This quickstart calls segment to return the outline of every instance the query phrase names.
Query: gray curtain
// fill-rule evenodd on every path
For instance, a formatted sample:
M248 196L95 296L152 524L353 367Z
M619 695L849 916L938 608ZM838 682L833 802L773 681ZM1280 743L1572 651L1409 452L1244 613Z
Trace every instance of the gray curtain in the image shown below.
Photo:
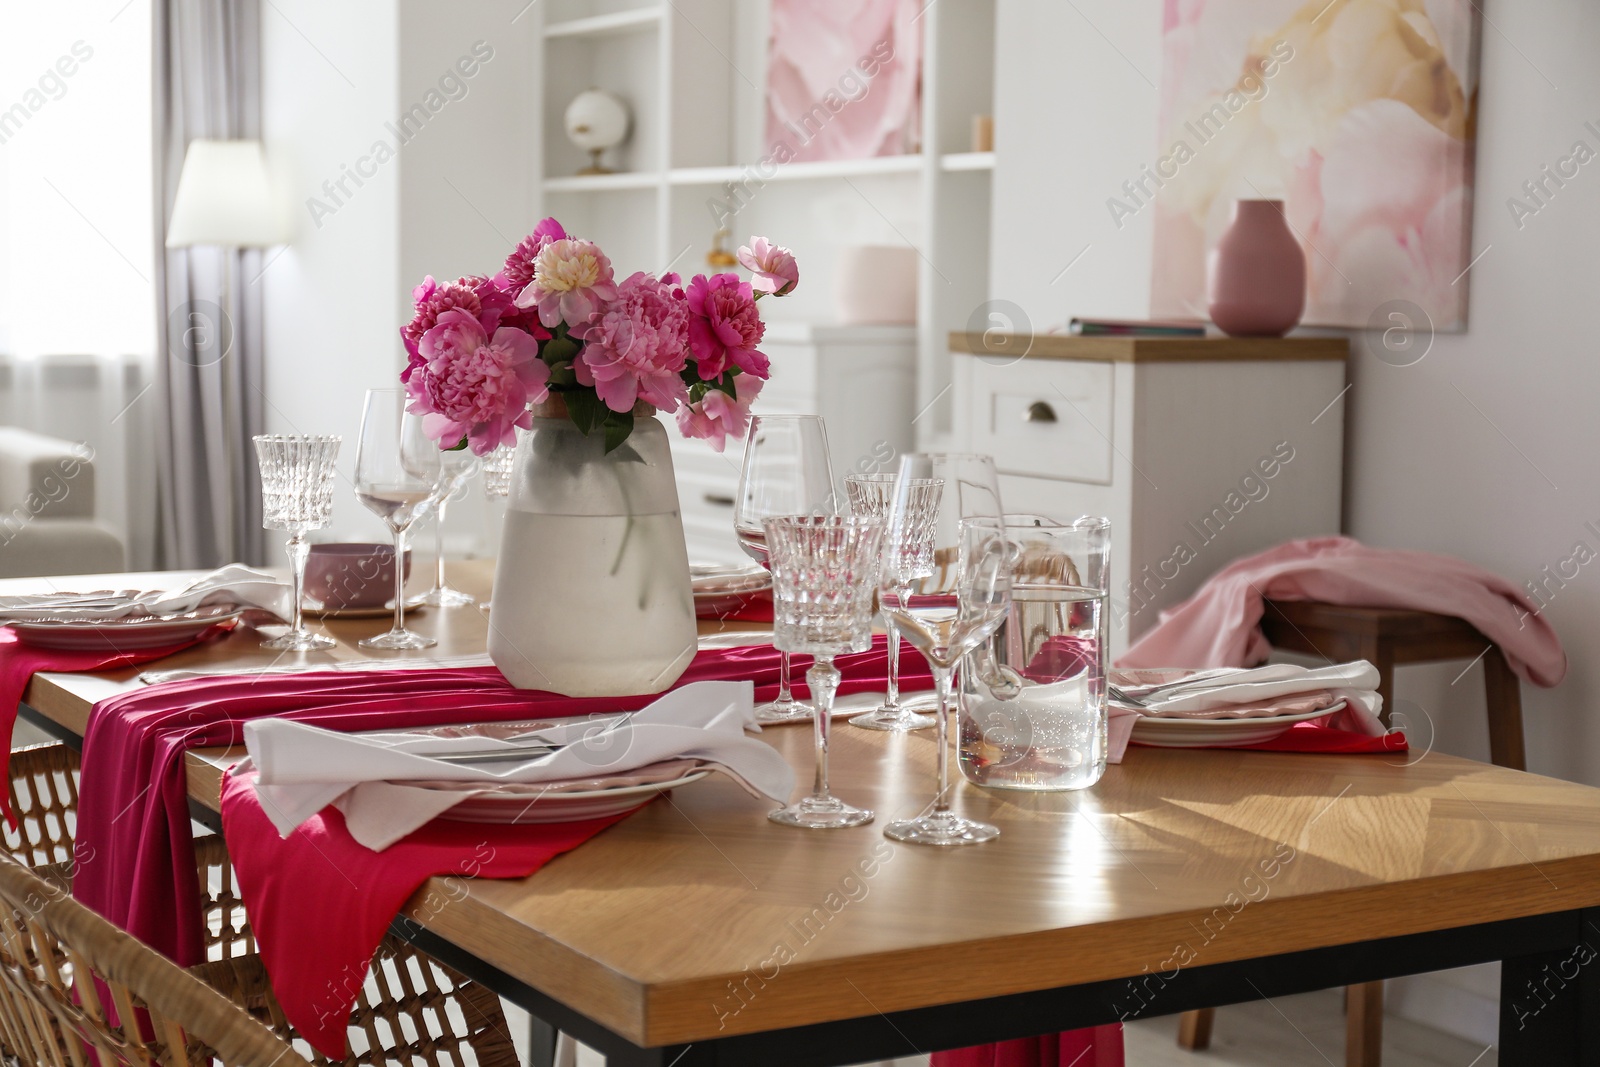
M263 563L265 550L258 471L250 438L264 430L263 357L259 252L215 248L165 249L164 240L189 140L256 138L260 136L260 0L153 0L153 90L158 346L152 398L157 402L157 567L208 568L236 561Z

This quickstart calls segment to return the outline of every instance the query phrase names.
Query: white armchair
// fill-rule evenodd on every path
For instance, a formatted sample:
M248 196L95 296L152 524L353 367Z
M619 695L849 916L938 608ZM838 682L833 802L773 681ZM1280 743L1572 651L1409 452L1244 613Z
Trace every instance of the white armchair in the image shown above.
M92 451L87 445L54 438L13 427L0 427L0 577L22 577L57 574L118 572L125 568L124 543L115 533L95 520L95 490Z

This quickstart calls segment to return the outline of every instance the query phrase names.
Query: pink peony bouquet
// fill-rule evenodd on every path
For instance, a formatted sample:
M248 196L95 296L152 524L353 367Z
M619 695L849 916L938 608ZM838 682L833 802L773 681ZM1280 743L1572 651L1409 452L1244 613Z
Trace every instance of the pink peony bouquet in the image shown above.
M799 281L793 253L758 236L738 252L739 263L752 273L749 282L732 273L696 277L685 287L678 275L636 273L618 282L609 259L595 243L568 235L555 218L545 219L512 251L499 273L440 283L430 276L414 289L415 315L400 331L409 359L402 376L412 413L423 415L425 431L445 449L469 447L478 456L515 442L515 429L531 427L530 405L561 395L573 421L584 434L602 433L609 452L632 433L635 405L641 401L676 417L682 433L722 451L728 439L742 440L750 420L750 407L770 373L768 359L759 349L765 329L756 305L763 296L787 296Z

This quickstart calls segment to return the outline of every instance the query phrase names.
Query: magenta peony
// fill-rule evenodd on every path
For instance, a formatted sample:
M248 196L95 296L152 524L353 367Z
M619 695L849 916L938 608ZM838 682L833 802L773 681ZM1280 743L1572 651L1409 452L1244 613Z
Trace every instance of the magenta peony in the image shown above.
M771 244L765 237L752 237L750 245L738 249L737 258L740 264L752 272L751 285L755 291L781 297L791 292L798 284L799 276L797 262L789 249Z
M687 388L680 374L687 363L689 312L677 275L668 274L658 279L639 271L620 284L618 298L605 306L597 317L570 334L585 343L572 368L580 385L592 386L602 401L613 411L630 412L639 398L665 412L674 412L687 398Z
M533 278L537 256L546 246L556 240L563 239L569 236L557 220L551 217L541 221L529 236L523 239L505 261L503 272L508 286L513 293L520 293Z
M561 237L545 245L535 258L533 278L516 299L517 306L524 308L536 307L543 326L553 328L564 322L570 327L582 325L598 313L604 303L617 299L617 290L610 261L593 242Z
M497 328L491 338L477 318L463 310L448 310L439 315L436 325L423 335L419 348L424 362L406 383L410 412L424 416L424 430L443 447L454 447L464 436L475 454L482 456L501 445L515 445L515 427L527 428L531 423L527 405L546 399L549 368L540 358L538 342L526 332L508 327Z
M734 380L737 397L732 397L718 389L710 389L700 402L685 405L678 410L677 419L680 431L685 437L705 440L716 453L724 451L728 439L741 440L746 434L751 417L750 406L759 395L764 384L763 380L747 374L739 374Z
M716 380L731 366L763 379L769 377L769 360L755 348L764 335L764 326L757 310L751 285L743 282L735 274L719 274L711 277L695 276L688 290L687 297L690 312L689 339L700 379Z
M439 283L430 275L412 291L415 310L413 319L400 331L409 359L408 367L402 373L402 382L407 381L415 367L422 361L418 349L421 337L437 323L439 315L448 310L459 308L476 317L480 314L482 307L481 298L469 279L461 279L452 283Z

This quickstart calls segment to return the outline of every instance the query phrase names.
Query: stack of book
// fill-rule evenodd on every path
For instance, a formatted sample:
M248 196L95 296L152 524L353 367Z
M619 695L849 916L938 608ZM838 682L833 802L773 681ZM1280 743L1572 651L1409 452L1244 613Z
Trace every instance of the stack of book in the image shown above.
M1205 323L1197 320L1130 320L1075 317L1070 321L1069 334L1079 336L1152 337L1177 338L1203 338L1206 333Z

